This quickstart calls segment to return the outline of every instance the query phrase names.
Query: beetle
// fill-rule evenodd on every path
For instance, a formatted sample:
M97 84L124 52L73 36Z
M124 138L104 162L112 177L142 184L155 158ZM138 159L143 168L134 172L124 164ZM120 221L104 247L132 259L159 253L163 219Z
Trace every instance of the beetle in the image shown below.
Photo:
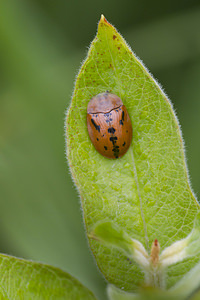
M117 95L107 92L101 93L93 97L89 102L87 108L87 125L89 136L94 146L99 153L104 156L111 159L115 159L120 157L124 155L127 151L130 146L132 139L132 126L130 118L127 110L121 99Z

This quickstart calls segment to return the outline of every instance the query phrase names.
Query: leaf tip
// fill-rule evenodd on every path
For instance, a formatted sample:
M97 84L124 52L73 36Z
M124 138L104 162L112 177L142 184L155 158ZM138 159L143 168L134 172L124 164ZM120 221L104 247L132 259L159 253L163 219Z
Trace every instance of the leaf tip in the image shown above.
M99 22L99 26L102 25L107 25L112 26L107 20L103 14L101 14L101 17Z

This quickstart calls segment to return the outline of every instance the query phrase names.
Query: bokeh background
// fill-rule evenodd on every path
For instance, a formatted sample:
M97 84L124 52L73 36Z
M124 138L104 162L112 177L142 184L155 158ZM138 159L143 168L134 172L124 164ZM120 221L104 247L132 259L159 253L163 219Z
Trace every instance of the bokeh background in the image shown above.
M192 186L197 196L200 192L200 49L200 1L119 0L84 1L74 0L0 0L0 7L0 252L44 262L60 267L75 276L101 299L106 299L105 292L106 284L96 266L87 244L78 194L72 182L65 156L64 120L66 108L68 107L74 86L74 80L82 61L85 57L88 47L94 37L101 12L121 32L132 48L162 85L172 101L181 124L186 146L186 151Z

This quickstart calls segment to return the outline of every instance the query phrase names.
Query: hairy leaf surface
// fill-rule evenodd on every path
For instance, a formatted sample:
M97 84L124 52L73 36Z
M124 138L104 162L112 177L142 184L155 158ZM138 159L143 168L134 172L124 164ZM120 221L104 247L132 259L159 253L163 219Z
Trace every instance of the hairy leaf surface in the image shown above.
M153 240L158 239L162 250L174 242L187 236L192 229L194 217L199 210L199 206L190 188L184 154L183 143L179 126L171 105L165 94L140 61L131 50L117 30L102 17L99 23L97 35L91 45L86 59L83 64L77 78L72 101L67 116L67 154L72 173L81 195L85 223L88 233L92 230L93 225L102 220L112 221L126 231L131 237L140 241L149 253ZM90 140L87 129L86 118L87 104L94 95L107 91L112 92L120 97L127 109L131 119L133 128L133 137L131 146L126 154L121 158L112 160L104 157L97 152ZM106 247L99 242L89 239L91 248L95 256L98 265L106 278L112 283L127 290L134 290L143 283L143 273L135 262L130 263L124 255L115 249ZM167 287L171 286L191 268L199 258L195 257L168 268Z

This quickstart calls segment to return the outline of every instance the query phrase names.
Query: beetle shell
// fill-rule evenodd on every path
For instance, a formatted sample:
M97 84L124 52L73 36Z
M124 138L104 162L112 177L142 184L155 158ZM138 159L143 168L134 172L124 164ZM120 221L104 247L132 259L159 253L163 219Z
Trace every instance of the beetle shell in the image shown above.
M126 108L123 104L122 100L117 96L113 94L109 93L104 93L96 95L92 98L88 104L87 111L87 126L89 135L92 142L97 151L104 156L108 158L113 159L118 158L124 155L127 151L131 143L132 137L132 126L131 121Z

